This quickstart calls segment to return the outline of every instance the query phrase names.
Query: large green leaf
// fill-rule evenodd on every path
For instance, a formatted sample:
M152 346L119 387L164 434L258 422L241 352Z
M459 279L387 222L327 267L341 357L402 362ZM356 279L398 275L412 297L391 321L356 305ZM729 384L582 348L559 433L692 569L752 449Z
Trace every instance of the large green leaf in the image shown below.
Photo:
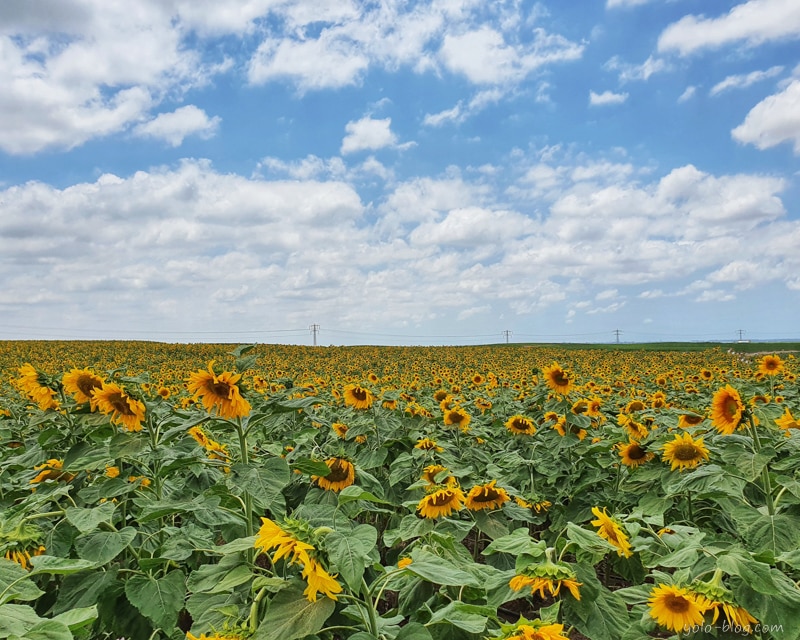
M82 559L104 564L111 561L131 543L136 536L137 532L133 527L126 527L118 531L106 532L96 532L84 535L76 539L75 544L76 551Z
M0 604L13 600L28 601L35 600L44 593L36 585L29 577L28 572L14 562L0 557Z
M158 580L150 576L134 576L125 582L125 594L128 599L139 611L143 615L152 621L159 627L166 631L171 631L176 624L178 612L183 608L186 591L184 576L182 572L175 570Z
M309 601L303 594L303 587L301 583L295 583L277 594L270 603L269 608L252 639L257 640L296 640L316 633L324 626L325 622L335 610L335 601L326 597L322 597L313 602Z
M427 628L416 622L410 622L402 628L394 640L434 640Z
M55 617L52 619L67 626L70 631L75 631L92 624L97 619L98 615L97 605L93 606L69 610Z
M440 609L434 611L429 621L429 625L446 622L469 633L480 633L484 631L489 618L495 615L495 610L493 607L473 605L455 601Z
M99 564L95 561L49 556L43 555L31 558L31 563L33 567L29 574L31 576L40 574L59 575L68 575L94 568Z
M469 573L453 566L451 562L424 550L416 550L411 554L412 563L406 567L407 570L428 581L439 585L460 586L471 586L476 587L480 586L480 582Z
M755 552L763 550L769 550L775 555L796 549L800 544L800 518L786 514L776 514L771 516L764 516L755 522L745 531L744 536L748 542L751 550Z
M255 504L262 508L269 508L280 493L290 482L290 469L285 459L276 457L268 459L264 462L254 463L248 465L238 464L232 467L232 476L231 480L240 489L250 494Z
M117 506L112 502L107 502L97 507L91 509L76 507L68 507L65 511L65 518L77 529L82 533L89 533L95 530L101 522L105 522L109 523Z
M345 534L334 531L325 538L325 547L334 566L334 570L338 572L349 586L355 590L359 589L360 582L371 551L375 547L378 533L374 527L364 524L356 527L351 531Z

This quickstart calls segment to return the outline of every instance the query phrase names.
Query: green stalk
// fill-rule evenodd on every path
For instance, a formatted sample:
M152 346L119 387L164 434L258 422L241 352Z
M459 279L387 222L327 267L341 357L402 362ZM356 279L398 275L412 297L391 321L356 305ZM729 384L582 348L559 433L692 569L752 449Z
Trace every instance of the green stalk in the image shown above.
M769 515L772 516L775 514L775 506L773 500L771 482L769 475L769 471L766 465L761 469L761 477ZM748 410L747 414L749 427L753 440L756 453L760 452L762 448L759 435L754 423L752 415Z
M243 465L249 465L249 453L246 434L243 428L241 418L237 418L235 425L239 441L240 453L240 458ZM252 497L249 492L244 490L244 510L245 516L246 536L250 537L254 535L253 518L252 520L253 508L253 504Z
M361 579L361 594L367 607L370 628L369 631L371 635L377 638L378 636L378 629L377 618L375 608L375 604L372 599L369 588L363 577Z

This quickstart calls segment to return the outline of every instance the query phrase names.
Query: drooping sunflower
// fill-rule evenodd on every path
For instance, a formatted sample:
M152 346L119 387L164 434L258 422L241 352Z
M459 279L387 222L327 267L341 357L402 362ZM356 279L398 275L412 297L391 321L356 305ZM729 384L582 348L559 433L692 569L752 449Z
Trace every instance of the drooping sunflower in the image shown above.
M543 377L547 386L555 392L564 395L569 394L575 384L571 372L563 368L557 362L543 368Z
M63 481L68 483L74 478L73 474L63 471L63 461L59 459L50 459L39 465L34 466L34 470L39 472L34 478L30 480L30 484L37 484L47 480Z
M768 376L775 376L784 371L784 364L781 358L776 355L765 355L760 359L758 369L759 373Z
M421 516L430 519L434 519L440 517L445 517L456 511L460 510L463 506L466 498L462 490L457 487L451 487L438 485L433 491L421 499L417 506L417 510Z
M530 621L522 617L514 626L500 637L491 638L488 640L569 640L568 636L564 635L564 628L563 624L557 623L546 623L538 619Z
M509 501L510 497L503 487L495 487L497 480L493 480L488 483L474 486L467 494L465 505L469 511L476 511L496 509L500 508L504 503Z
M350 406L358 410L362 410L370 408L375 400L375 397L369 389L353 384L345 386L343 393L344 401L346 406Z
M721 613L730 626L739 628L746 633L752 633L751 625L759 622L745 608L738 605L735 601L733 592L724 585L722 579L722 570L718 568L710 581L694 581L689 588L696 598L699 607L705 614L711 611L712 615L711 625L716 624Z
M303 593L309 601L314 602L317 600L317 594L321 593L330 599L337 600L336 594L340 593L343 588L333 576L327 572L321 564L312 558L310 562L305 565L301 575L307 582L307 586Z
M711 418L713 426L722 434L730 435L741 425L745 408L738 391L730 385L727 385L719 390L713 395L711 407Z
M558 596L562 586L567 588L572 596L577 600L581 600L579 588L582 584L577 582L574 578L556 579L544 577L531 577L523 575L517 575L509 581L509 586L513 589L518 591L530 586L531 594L538 593L543 600L547 597L544 591L549 591L550 595L554 597Z
M662 585L654 586L648 601L650 609L649 614L659 624L674 632L681 632L694 626L703 624L704 619L703 610L699 604L696 595L687 589L676 585Z
M94 404L101 413L111 416L110 420L112 424L121 425L130 432L137 432L142 430L142 424L145 419L145 405L140 401L130 396L118 385L114 383L103 383L102 388L92 390L92 397Z
M327 476L312 476L312 480L321 488L327 491L338 492L354 483L355 479L355 467L350 461L344 458L335 457L324 460L330 471Z
M796 419L795 418L788 407L786 407L782 416L774 421L780 428L785 430L784 432L786 436L790 436L792 428L796 430L800 429L800 420Z
M57 410L61 407L56 397L56 392L48 386L47 377L39 373L30 363L26 363L19 368L20 378L13 380L14 385L36 403L40 410L45 411L49 409Z
M471 420L470 414L460 407L455 407L444 412L444 424L448 426L457 426L460 430L465 432L468 430L468 426Z
M506 420L505 427L512 433L520 435L531 435L535 433L536 429L532 420L531 419L521 415L515 415Z
M630 438L639 440L645 438L648 434L648 430L646 426L641 423L636 421L631 417L623 413L619 413L617 420L618 424L623 427L627 431Z
M663 450L662 459L671 464L671 471L677 469L681 472L685 469L691 469L696 467L704 460L709 460L709 451L705 446L703 442L703 438L693 439L691 435L687 432L683 432L682 436L677 434L673 440L663 445Z
M76 402L80 404L91 403L92 410L96 409L93 403L93 399L92 394L94 390L102 388L103 381L100 377L90 370L86 368L82 369L73 368L72 370L64 374L62 378L62 383L66 392L71 394Z
M706 419L701 415L694 413L684 413L679 416L678 425L679 428L686 428L696 426L704 421Z
M617 552L619 556L629 557L633 555L630 543L627 535L618 523L606 513L605 506L602 511L597 507L592 507L592 513L598 519L590 521L592 525L598 528L597 534L606 540L612 545L617 548Z
M646 451L637 441L632 440L626 444L620 443L617 446L619 454L622 459L621 463L631 468L636 468L642 464L651 460L654 458L654 453Z
M425 437L417 441L413 448L428 451L444 452L443 447L439 446L436 441L427 437Z
M345 439L347 432L349 428L345 423L336 422L331 425L332 429L340 439Z
M437 485L444 485L452 488L458 484L456 479L454 476L448 475L439 481L437 482L436 478L441 474L448 471L445 466L438 464L435 464L424 467L421 479L428 481L429 488L435 487Z
M45 546L41 545L26 548L18 545L17 548L10 548L6 550L4 555L5 559L9 560L18 564L24 569L28 570L32 568L30 561L32 557L43 555L46 550Z
M214 410L221 418L234 419L247 416L250 412L251 406L247 400L242 397L238 384L242 376L228 371L224 371L218 375L213 371L213 361L209 363L208 370L201 370L189 375L187 388L196 400L201 399L205 410L210 413Z

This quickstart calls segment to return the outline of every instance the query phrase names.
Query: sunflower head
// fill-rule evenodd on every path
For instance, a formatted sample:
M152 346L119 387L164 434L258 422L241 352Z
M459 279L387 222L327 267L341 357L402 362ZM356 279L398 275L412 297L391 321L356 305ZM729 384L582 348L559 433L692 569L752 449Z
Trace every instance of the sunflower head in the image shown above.
M514 434L521 435L531 435L537 431L532 420L531 419L521 415L514 415L507 420L505 424L507 430Z
M326 460L325 463L329 470L328 476L312 476L312 480L321 488L327 491L337 492L353 484L355 480L355 467L350 461L344 458L337 457L333 457Z
M772 376L780 374L784 369L784 364L781 358L776 355L765 355L759 360L758 372L766 376Z
M633 555L632 549L627 535L623 530L620 524L607 514L604 507L601 512L600 507L592 507L592 513L597 518L590 523L598 529L597 534L606 540L612 545L617 548L617 554L620 556L629 557Z
M470 511L476 511L497 509L510 500L510 497L505 489L495 486L497 481L493 480L486 484L474 486L467 494L465 505Z
M649 615L660 625L674 632L681 632L688 628L703 624L704 618L703 614L704 610L698 602L697 597L691 590L675 585L662 585L653 587L649 600Z
M730 385L727 385L715 393L712 398L711 409L711 417L712 423L718 432L727 435L731 434L742 425L745 409L744 405L738 391Z
M242 397L238 384L242 376L228 371L217 374L214 370L212 360L207 369L190 374L187 388L193 395L195 399L201 399L205 410L209 412L215 412L223 418L232 419L244 417L250 413L251 407L248 401Z
M623 464L631 468L635 468L646 462L652 460L654 456L653 452L649 452L636 441L632 440L626 444L618 443L617 448Z
M542 372L545 383L552 391L566 396L572 389L574 385L574 379L570 371L562 368L557 362L545 367Z
M66 392L71 394L77 403L86 403L92 401L93 390L102 388L103 380L89 369L81 369L73 368L72 370L62 376L62 383ZM96 407L92 406L93 411Z
M468 430L468 426L471 420L470 414L460 407L455 407L445 411L443 420L445 425L450 426L455 426L465 432Z
M463 492L459 487L436 485L432 489L426 496L421 499L417 506L417 510L420 515L425 518L432 519L449 516L450 514L463 508L466 498Z
M353 408L359 410L369 409L375 400L375 397L370 390L359 385L351 384L344 387L343 394L345 405Z
M696 467L704 460L709 460L709 451L705 446L702 438L695 439L687 432L683 432L682 436L677 434L673 440L663 445L663 452L662 457L664 461L671 464L671 471L677 469L681 472L686 469L691 469Z

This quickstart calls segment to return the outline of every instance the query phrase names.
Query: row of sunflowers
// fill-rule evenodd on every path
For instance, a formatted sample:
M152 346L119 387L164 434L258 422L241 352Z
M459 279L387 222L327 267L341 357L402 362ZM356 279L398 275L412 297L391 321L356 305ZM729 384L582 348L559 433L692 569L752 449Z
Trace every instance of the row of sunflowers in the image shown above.
M761 637L800 638L800 402L793 354L769 354L752 360L718 350L695 353L584 351L523 347L313 349L281 346L172 345L148 343L8 343L0 361L0 638L95 638L221 640L522 640Z

